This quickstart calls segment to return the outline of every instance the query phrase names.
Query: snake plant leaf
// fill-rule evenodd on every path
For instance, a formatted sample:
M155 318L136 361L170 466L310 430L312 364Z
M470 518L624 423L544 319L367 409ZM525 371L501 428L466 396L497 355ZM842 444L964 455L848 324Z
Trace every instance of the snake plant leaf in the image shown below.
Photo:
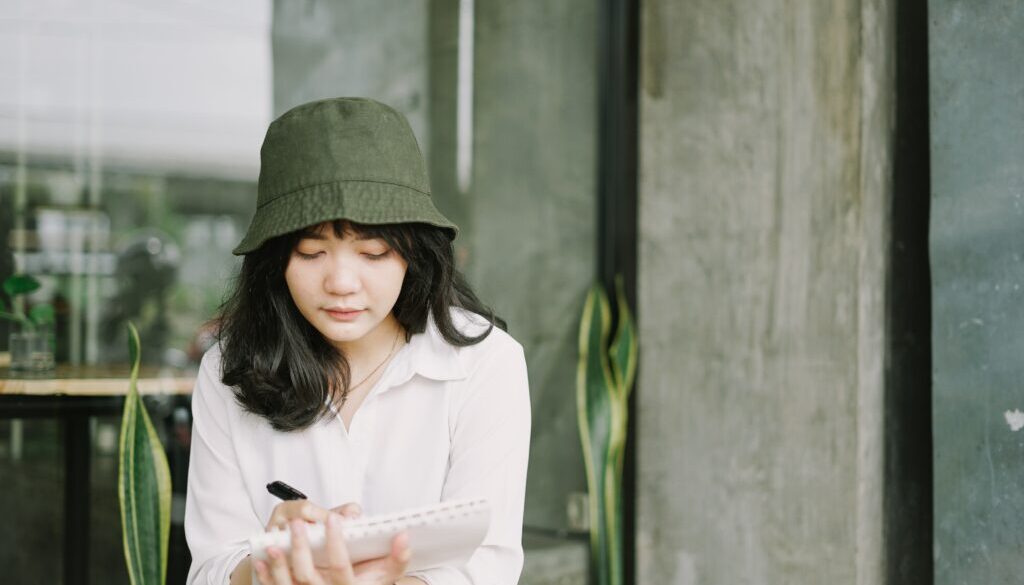
M613 342L610 349L611 368L615 379L615 389L616 399L612 441L612 449L615 453L615 465L618 490L620 494L624 461L626 436L628 428L628 401L634 384L637 366L638 346L635 325L625 294L623 280L620 274L615 280L618 315L618 323ZM621 522L621 513L615 517Z
M589 494L591 526L591 569L598 585L620 585L624 584L622 474L628 423L628 401L635 376L637 360L637 346L635 326L624 292L623 280L620 275L615 282L618 322L613 343L608 343L611 326L611 311L607 296L600 284L595 284L588 292L581 321L579 343L580 359L577 372L577 401L580 433L583 447Z
M605 510L607 536L605 540L607 551L607 563L608 581L610 585L624 585L624 573L622 520L623 508L622 499L621 476L617 471L615 465L610 464L605 467L605 490L602 499Z
M30 275L24 274L13 274L4 280L3 285L3 291L12 297L18 295L30 293L40 288L40 282Z
M637 361L637 343L634 323L624 290L623 280L620 274L615 280L618 320L615 336L608 355L614 380L612 387L613 399L611 411L611 435L609 443L609 458L606 469L605 490L603 496L608 535L607 539L610 582L614 585L619 585L624 582L623 554L623 517L622 484L625 449L628 427L628 402L635 376Z
M610 450L612 415L615 399L612 388L613 379L607 358L607 348L611 325L610 305L600 285L595 285L589 290L585 303L579 331L579 360L577 370L577 413L589 493L590 533L592 572L597 578L598 585L611 585L607 568L608 564L607 523L602 495L606 490L607 465L613 455Z
M129 391L125 401L121 428L118 488L125 556L131 585L161 585L165 584L170 524L171 492L170 474L165 452L136 387L140 364L140 345L138 333L134 325L129 323L129 344L132 366Z
M619 275L615 280L618 317L618 323L615 336L611 347L612 369L616 379L616 388L623 399L628 399L634 384L637 366L638 346L634 319L630 310L624 289L623 277Z

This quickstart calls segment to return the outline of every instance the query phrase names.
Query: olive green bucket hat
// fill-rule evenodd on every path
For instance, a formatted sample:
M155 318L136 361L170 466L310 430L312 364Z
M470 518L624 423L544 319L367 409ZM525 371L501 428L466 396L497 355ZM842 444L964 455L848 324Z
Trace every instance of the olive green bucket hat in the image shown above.
M242 255L254 251L271 238L326 221L345 219L364 224L419 222L445 228L453 240L458 228L436 209L432 201L425 164L412 130L404 116L388 106L373 100L361 98L333 98L303 104L284 113L269 125L262 147L256 211L245 237L232 253Z

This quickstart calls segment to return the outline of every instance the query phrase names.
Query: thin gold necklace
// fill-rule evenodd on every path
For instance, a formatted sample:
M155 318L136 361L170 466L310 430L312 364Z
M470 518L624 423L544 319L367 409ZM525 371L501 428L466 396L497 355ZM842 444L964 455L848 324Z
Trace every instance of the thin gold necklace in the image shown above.
M356 384L350 385L342 399L343 404L349 392L360 386L364 383L380 370L391 358L395 352L401 332L401 327L397 332L390 350L388 354L369 374Z

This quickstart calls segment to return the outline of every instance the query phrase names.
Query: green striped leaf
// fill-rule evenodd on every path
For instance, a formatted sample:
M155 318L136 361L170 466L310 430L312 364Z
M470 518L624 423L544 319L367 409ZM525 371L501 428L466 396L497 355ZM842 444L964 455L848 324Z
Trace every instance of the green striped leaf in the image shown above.
M601 286L596 284L588 292L581 321L579 343L580 359L577 372L577 393L578 423L583 447L589 494L591 528L590 532L592 573L599 585L620 585L624 584L622 475L628 424L628 401L635 377L637 361L637 344L635 326L624 292L622 276L616 278L616 289L618 320L614 340L609 347L608 340L611 327L611 314L609 302Z
M608 355L614 380L613 389L614 398L612 412L611 435L606 473L607 477L604 497L605 513L607 520L610 581L612 585L621 585L624 581L623 554L623 520L622 479L628 424L628 401L635 376L637 360L637 345L634 322L624 291L622 275L615 278L618 321L615 336Z
M138 333L134 325L129 323L129 344L132 366L129 391L125 401L121 428L118 488L125 556L131 585L161 585L165 584L170 524L171 490L170 474L165 452L137 389L137 382L140 364L140 345Z
M631 392L635 378L637 366L638 346L634 320L625 295L623 279L620 274L615 280L618 321L615 337L611 347L611 367L615 377L617 391L621 398L627 400Z
M594 285L589 291L584 305L579 334L579 360L577 368L577 413L589 493L590 535L592 573L597 579L598 585L610 585L608 570L607 522L602 498L607 486L607 464L612 454L610 450L612 415L615 399L612 388L613 380L606 353L611 324L610 306L604 292L599 285Z

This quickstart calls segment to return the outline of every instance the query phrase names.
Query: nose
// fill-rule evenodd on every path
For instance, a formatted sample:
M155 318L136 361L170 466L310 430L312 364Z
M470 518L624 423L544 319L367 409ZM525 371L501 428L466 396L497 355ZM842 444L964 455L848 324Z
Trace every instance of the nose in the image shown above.
M323 286L326 292L333 295L347 295L358 292L361 288L361 278L359 274L357 263L349 259L342 257L331 262L325 275Z

